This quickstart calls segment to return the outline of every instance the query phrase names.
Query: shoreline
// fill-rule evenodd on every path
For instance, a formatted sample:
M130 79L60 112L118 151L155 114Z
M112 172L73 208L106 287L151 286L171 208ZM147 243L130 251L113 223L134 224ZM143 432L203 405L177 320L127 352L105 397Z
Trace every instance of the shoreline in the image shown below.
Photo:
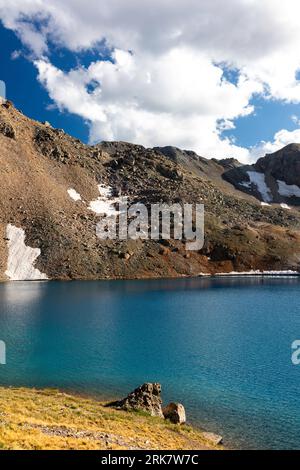
M117 402L120 400L120 396L118 396L111 394L106 394L99 392L86 392L72 389L64 388L47 388L29 387L11 387L17 389L24 388L29 390L42 391L52 390L79 398L80 399L92 400L105 405L105 404ZM188 415L187 420L185 424L195 430L201 433L205 433L215 435L219 431L211 431L207 426L202 426L201 422ZM129 411L128 412L120 410L121 412L126 413L133 413ZM230 451L231 450L236 450L235 448L230 447ZM9 387L2 387L0 384L0 388L7 388ZM123 392L120 392L121 397ZM222 443L222 448L225 448ZM226 446L227 451L229 448ZM222 436L222 442L224 437ZM225 438L226 441L226 435Z
M73 279L52 278L46 279L33 279L14 280L4 279L0 280L0 284L16 284L25 282L32 283L46 283L44 284L55 282L100 282L123 281L166 281L184 279L210 278L212 279L222 277L233 277L237 278L239 277L243 278L250 277L261 277L272 278L276 277L280 278L293 277L300 277L300 272L291 270L267 270L265 271L255 270L249 271L238 271L214 273L201 273L191 276L181 275L183 276L163 277L142 277L136 278L132 277L124 278L110 278L88 279L83 278Z
M225 450L225 446L214 443L215 435L189 424L177 425L161 418L151 416L143 412L117 410L105 407L108 401L102 401L55 389L46 389L7 387L0 386L0 406L3 426L0 427L0 445L3 450L65 450L69 449L92 450Z
M199 274L199 277L209 277L213 278L224 277L271 277L269 278L278 277L298 277L300 276L300 272L296 271L289 270L277 271L266 271L252 270L254 271L236 272L230 272L210 274L203 273Z

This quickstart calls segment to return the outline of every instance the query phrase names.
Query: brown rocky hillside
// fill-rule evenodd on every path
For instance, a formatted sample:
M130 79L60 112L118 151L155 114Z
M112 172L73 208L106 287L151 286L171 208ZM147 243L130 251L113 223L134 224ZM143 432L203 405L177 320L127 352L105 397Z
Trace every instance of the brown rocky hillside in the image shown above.
M263 206L255 191L241 192L230 178L224 178L225 172L238 170L240 164L233 160L207 160L191 152L180 151L171 147L150 149L121 142L104 143L94 146L88 146L47 124L36 122L26 117L7 101L0 104L0 164L1 186L0 213L0 276L1 280L16 279L37 279L40 272L42 278L57 279L94 279L119 278L196 276L202 273L260 270L298 270L300 266L300 214L295 204L289 210L277 204ZM97 238L95 229L99 216L90 207L91 201L99 201L99 187L111 188L111 194L105 196L112 201L121 194L128 196L130 201L150 203L167 202L203 202L205 206L205 246L200 252L186 252L184 241L104 241ZM33 266L28 272L28 263Z

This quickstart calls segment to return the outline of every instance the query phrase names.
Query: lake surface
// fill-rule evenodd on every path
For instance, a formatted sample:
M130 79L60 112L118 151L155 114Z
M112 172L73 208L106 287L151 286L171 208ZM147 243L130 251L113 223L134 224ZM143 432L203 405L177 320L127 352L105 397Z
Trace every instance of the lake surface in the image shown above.
M21 386L54 387L105 397L121 397L145 381L157 381L162 384L164 401L180 401L185 405L189 420L211 431L222 434L228 447L300 449L300 366L294 366L291 361L291 343L300 337L300 278L279 279L243 278L223 278L219 279L187 279L161 281L59 282L40 283L30 282L0 284L0 339L7 343L7 365L0 367L0 384Z

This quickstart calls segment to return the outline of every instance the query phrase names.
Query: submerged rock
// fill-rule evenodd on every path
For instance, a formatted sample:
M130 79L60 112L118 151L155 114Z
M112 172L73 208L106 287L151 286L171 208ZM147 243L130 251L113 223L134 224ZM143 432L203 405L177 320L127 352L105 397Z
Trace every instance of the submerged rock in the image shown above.
M208 441L209 441L209 443L215 446L221 444L223 440L222 436L215 434L211 432L204 432L203 434L203 438Z
M185 409L183 405L179 403L171 403L164 408L163 407L163 412L164 418L170 420L172 423L177 424L185 424L186 422L186 416Z
M144 383L143 385L137 388L132 392L125 398L119 401L113 402L108 404L107 406L113 407L127 411L133 410L134 411L144 411L148 413L152 416L157 416L163 418L162 406L161 393L161 385L158 383Z

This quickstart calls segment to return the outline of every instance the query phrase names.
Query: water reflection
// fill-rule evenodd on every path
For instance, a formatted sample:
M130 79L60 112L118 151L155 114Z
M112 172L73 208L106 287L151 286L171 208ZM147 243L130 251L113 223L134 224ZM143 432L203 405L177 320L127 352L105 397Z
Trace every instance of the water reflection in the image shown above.
M27 306L31 305L39 301L39 300L43 294L43 291L47 289L47 282L9 282L5 283L0 283L0 305L6 304L11 305L15 307L22 307L22 309Z

